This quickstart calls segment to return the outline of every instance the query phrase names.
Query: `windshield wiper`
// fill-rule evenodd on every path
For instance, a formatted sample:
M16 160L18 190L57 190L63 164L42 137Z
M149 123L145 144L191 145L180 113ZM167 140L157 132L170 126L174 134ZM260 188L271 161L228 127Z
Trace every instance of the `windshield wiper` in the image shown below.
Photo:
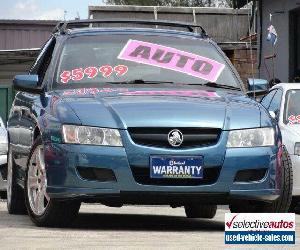
M172 84L175 82L169 81L151 81L140 79L133 79L135 80L125 81L119 81L111 82L107 82L105 83L112 84L162 84L169 83L167 84Z
M207 82L205 83L185 83L184 85L201 86L206 86L216 88L220 88L234 90L241 90L241 88L229 85L220 84L213 82Z
M242 90L238 87L234 87L234 86L219 84L214 82L207 82L203 84L200 85L205 86L216 88L230 89L233 90Z
M135 80L123 81L107 82L105 83L112 84L175 84L174 82L170 81L154 81L139 79L133 79ZM216 88L220 88L234 90L242 90L238 87L234 87L234 86L218 84L214 82L206 82L208 83L200 84L193 83L181 84L184 85L191 85L206 86Z

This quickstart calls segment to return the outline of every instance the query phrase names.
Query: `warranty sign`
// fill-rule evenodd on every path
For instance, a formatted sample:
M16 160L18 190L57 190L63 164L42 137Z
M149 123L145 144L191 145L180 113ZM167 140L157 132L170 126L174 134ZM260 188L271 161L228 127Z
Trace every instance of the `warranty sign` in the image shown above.
M215 82L219 77L223 70L225 65L211 59L191 53L183 51L173 48L157 44L135 40L129 40L118 56L118 59L121 59L138 63L150 65L183 73L192 76L206 80L211 82Z
M171 157L157 156L150 156L150 178L182 178L193 179L191 178L202 179L203 177L203 157L195 156L197 157L187 157L175 156Z

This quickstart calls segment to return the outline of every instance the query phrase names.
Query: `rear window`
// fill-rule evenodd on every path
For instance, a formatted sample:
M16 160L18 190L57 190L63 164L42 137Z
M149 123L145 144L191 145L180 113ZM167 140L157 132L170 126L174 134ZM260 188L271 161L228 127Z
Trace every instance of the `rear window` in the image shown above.
M284 122L287 124L292 124L290 125L296 124L300 124L300 90L289 90L286 95L286 102L285 109Z
M202 84L208 82L214 82L231 86L239 87L239 83L237 78L234 74L221 53L210 43L206 41L198 39L161 36L135 35L120 35L95 35L74 37L67 40L62 50L56 73L56 82L54 87L59 89L83 87L100 87L108 83L125 82L136 80L170 82L184 84Z

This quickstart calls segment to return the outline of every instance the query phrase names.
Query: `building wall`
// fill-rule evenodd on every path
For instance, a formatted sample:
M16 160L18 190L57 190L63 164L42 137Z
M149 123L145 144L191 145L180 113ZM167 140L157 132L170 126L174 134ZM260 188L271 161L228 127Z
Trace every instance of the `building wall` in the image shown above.
M239 39L247 34L248 28L248 17L249 9L244 9L236 10L228 8L213 8L193 7L195 8L187 7L156 7L148 6L150 7L132 6L89 6L89 16L94 19L117 18L144 19L159 19L177 21L188 22L192 23L195 22L203 27L206 31L208 35L218 42L234 42L239 41Z
M231 60L240 75L242 79L246 89L248 89L247 79L255 77L257 76L257 68L256 64L257 60L257 52L256 48L251 51L250 49L238 49L233 51L232 59ZM251 55L252 52L252 56ZM251 60L252 57L252 61Z
M15 75L18 73L23 73L27 71L30 67L39 50L31 50L34 48L41 48L50 36L52 31L58 22L56 21L28 20L0 20L0 86L6 85L10 85L13 77Z
M49 37L53 29L57 23L57 21L47 21L15 20L0 20L0 50L28 49L31 48L40 48L45 42Z
M259 72L261 77L269 80L272 79L272 65L273 65L271 60L265 60L264 57L273 54L272 45L266 40L268 32L267 29L270 25L270 13L285 11L281 14L275 14L272 19L272 23L276 29L279 37L276 45L275 46L275 52L277 56L275 60L275 77L279 79L283 82L287 82L291 81L290 76L290 49L289 42L291 38L291 32L289 26L290 11L299 8L299 1L295 0L262 0L262 29L257 31L262 33L261 66ZM270 72L270 77L269 75L264 64L266 64Z

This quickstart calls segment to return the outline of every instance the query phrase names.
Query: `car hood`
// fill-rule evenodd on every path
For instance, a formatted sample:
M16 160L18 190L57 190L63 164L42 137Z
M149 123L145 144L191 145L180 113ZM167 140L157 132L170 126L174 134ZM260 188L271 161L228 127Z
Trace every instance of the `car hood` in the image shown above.
M79 123L83 125L106 127L125 129L129 127L197 127L220 128L225 130L257 127L261 127L261 109L258 103L245 96L240 92L224 91L217 91L193 89L163 89L159 88L151 89L94 89L83 89L59 91L55 91L67 108L62 110L72 110L78 118ZM71 123L67 119L67 115L61 116L65 118L62 122Z

